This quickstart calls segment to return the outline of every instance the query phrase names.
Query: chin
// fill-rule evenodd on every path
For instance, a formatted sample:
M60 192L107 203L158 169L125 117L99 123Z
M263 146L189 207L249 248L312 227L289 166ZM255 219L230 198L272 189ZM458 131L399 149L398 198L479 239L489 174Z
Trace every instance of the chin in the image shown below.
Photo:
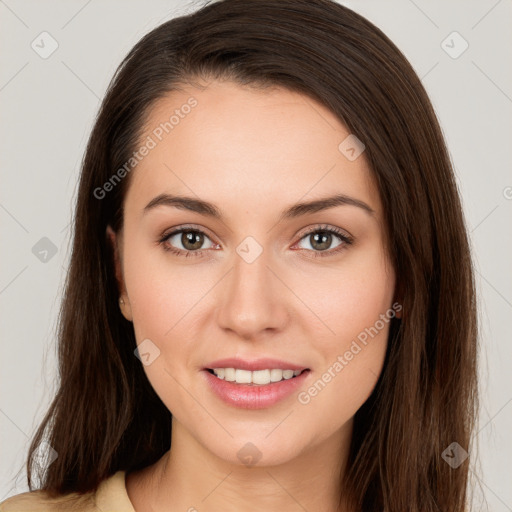
M247 431L240 435L233 433L233 437L219 445L219 438L212 439L211 442L207 441L205 445L213 454L231 464L246 468L274 466L284 464L292 460L298 456L304 451L304 447L299 439L295 439L284 430L278 435L276 431L269 430L262 434L261 431L253 436L247 433ZM267 438L268 432L272 432Z

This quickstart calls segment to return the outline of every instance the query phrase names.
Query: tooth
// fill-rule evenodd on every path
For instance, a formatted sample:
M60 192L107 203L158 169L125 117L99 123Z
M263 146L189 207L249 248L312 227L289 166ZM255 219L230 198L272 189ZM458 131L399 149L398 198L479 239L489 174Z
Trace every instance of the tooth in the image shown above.
M261 370L252 372L252 382L255 384L263 385L265 384L269 384L271 381L270 374L270 370L266 369L268 370Z
M227 381L231 381L231 382L235 381L235 369L233 368L225 368L225 380Z
M215 375L221 379L224 379L225 375L225 369L223 368L216 368L218 369L213 369Z
M293 377L301 374L301 370L295 370L269 369L253 371L231 368L214 368L213 373L219 378L231 382L235 382L241 384L246 384L265 385L271 383L278 382L284 379L287 380Z
M283 370L279 369L271 369L270 372L270 381L273 382L277 382L283 379Z
M235 381L238 383L246 383L248 384L252 383L252 372L247 370L236 369L235 374Z

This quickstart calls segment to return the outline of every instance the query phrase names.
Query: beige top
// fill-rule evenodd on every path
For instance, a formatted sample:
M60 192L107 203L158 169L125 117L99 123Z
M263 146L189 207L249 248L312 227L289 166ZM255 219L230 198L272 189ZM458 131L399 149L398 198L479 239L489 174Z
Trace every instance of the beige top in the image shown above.
M75 506L71 506L70 498L79 496L78 493L73 493L52 499L47 496L45 492L40 490L22 493L11 497L0 503L0 512L105 512L135 512L135 511L127 493L125 482L125 471L119 471L102 482L94 494L86 494L80 497Z

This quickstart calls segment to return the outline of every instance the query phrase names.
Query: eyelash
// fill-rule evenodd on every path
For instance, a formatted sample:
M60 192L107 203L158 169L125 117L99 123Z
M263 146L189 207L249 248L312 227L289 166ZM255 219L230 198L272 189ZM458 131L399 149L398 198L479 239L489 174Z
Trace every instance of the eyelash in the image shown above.
M326 251L313 251L305 249L299 249L313 252L313 258L332 256L345 249L347 245L351 245L353 242L353 238L337 228L325 226L318 226L303 234L299 241L302 240L308 236L317 233L327 233L336 235L344 243L342 243L334 249ZM209 238L205 232L192 226L181 226L180 228L163 235L158 242L163 248L167 252L186 257L195 256L193 257L200 256L208 249L204 249L193 251L184 251L165 244L172 236L185 231L202 234Z

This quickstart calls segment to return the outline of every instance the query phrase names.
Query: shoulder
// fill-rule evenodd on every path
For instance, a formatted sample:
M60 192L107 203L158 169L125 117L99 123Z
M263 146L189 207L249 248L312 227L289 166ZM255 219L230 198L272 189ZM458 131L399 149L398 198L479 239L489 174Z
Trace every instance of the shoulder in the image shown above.
M51 497L46 491L40 490L25 492L11 497L0 503L0 512L135 512L126 492L124 471L119 471L102 482L96 492L83 494L73 493Z
M45 491L37 490L38 491L25 492L11 497L0 503L0 512L61 512L65 511L88 512L95 512L98 510L95 506L91 495L81 495L74 493L52 498Z

